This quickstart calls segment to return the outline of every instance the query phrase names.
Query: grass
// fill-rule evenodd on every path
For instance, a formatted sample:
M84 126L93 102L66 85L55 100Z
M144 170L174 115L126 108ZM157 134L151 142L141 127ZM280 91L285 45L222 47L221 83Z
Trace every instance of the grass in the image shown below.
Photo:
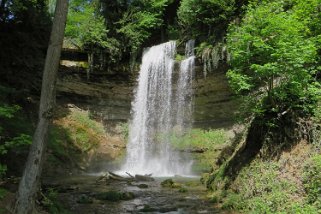
M307 195L307 201L310 205L311 204L321 210L321 154L314 156L307 161L304 168L303 179L304 188L305 188Z
M106 134L103 125L91 118L88 112L76 109L77 110L73 109L68 115L55 120L50 130L49 139L49 143L48 147L52 155L49 156L48 159L51 163L58 163L62 161L80 160L82 153L87 153L98 146L98 144L105 140L106 140Z
M265 160L257 159L248 166L242 169L230 188L230 190L225 192L225 194L219 194L216 192L213 193L213 201L217 202L222 201L222 208L229 209L238 210L245 213L264 213L268 214L277 213L302 213L316 214L320 213L321 208L320 204L321 196L321 154L314 154L313 157L305 161L301 168L296 168L297 174L293 177L289 177L289 174L283 172L287 170L282 161L282 157L278 160ZM304 186L305 191L302 191L302 183Z
M66 156L66 149L74 147L72 148L81 152L86 152L90 150L96 146L105 136L105 132L104 128L102 124L92 119L87 111L74 110L66 117L55 121L55 125L52 130L51 135L51 149L57 154L62 156Z
M201 153L194 153L194 159L196 160L193 166L193 171L197 173L207 172L210 171L219 155L219 151L226 146L229 141L225 130L221 129L212 130L192 129L190 132L182 136L176 134L172 134L170 138L171 143L175 149L181 150L185 150L193 152L194 151L198 151Z
M191 132L183 136L172 135L171 140L171 142L175 148L180 149L206 149L204 150L210 149L210 150L215 148L226 143L227 139L225 131L221 129L213 130L212 130L193 129Z

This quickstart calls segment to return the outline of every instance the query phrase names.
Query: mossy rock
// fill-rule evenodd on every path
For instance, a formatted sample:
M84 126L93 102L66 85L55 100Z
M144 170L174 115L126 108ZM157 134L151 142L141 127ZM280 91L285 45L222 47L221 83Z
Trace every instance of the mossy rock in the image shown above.
M145 189L149 187L147 184L140 184L136 187L142 188L140 189Z
M138 211L141 212L154 212L158 210L148 205L144 205L144 207Z
M123 200L130 200L135 198L135 197L134 193L130 192L123 192L121 198Z
M131 192L123 192L111 191L107 191L109 192L100 193L95 196L97 199L102 200L114 201L114 202L122 200L130 200L135 198L134 194Z
M188 191L187 188L183 187L180 187L178 191L178 192L182 193L186 193Z
M171 187L174 188L182 188L182 184L174 182Z
M86 195L82 195L78 198L77 203L82 204L89 204L93 203L93 199L89 197Z
M175 188L182 188L182 184L174 182L172 179L168 179L164 180L162 183L161 181L161 185L162 187Z
M172 188L172 186L174 183L172 179L167 179L161 182L161 184L162 187L167 187Z

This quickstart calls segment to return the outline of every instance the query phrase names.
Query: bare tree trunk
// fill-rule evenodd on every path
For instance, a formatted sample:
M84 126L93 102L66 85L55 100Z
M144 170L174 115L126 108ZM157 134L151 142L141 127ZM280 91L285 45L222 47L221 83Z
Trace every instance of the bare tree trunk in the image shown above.
M88 64L89 66L87 70L87 80L91 79L90 78L90 74L93 72L94 60L94 54L93 49L90 49L90 53L88 53Z
M55 103L55 89L57 72L58 70L60 57L63 40L68 8L68 0L57 0L50 40L47 52L43 75L39 114L39 118L36 130L33 137L33 142L30 149L27 162L19 186L16 203L14 209L14 213L19 214L30 214L34 213L35 207L35 198L40 186L40 179L44 157L44 153L46 145L49 125L52 119L53 110Z

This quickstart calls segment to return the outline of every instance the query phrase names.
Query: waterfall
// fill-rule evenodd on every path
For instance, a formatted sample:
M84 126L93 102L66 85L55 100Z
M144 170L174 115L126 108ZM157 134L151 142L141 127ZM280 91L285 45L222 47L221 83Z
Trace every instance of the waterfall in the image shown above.
M182 134L187 131L191 128L192 120L193 105L192 98L193 97L192 82L195 60L194 52L194 48L195 40L190 40L186 43L185 52L185 57L186 59L181 62L180 67L180 71L177 86L176 99L177 103L176 124L176 130L179 130Z
M127 154L125 162L120 171L135 174L148 174L153 173L153 176L172 176L176 174L185 175L190 174L191 161L186 161L179 153L171 148L170 141L170 137L173 132L175 126L185 127L184 126L188 120L183 120L186 116L191 117L191 85L194 62L192 62L194 58L193 54L192 41L188 46L189 50L187 50L189 58L185 60L181 63L180 73L177 82L177 88L173 85L174 61L176 50L176 41L171 41L166 43L154 46L144 51L140 73L138 79L138 86L135 92L135 97L132 106L132 120L129 127L129 141L127 147ZM184 102L189 102L186 106ZM174 92L176 88L176 95Z

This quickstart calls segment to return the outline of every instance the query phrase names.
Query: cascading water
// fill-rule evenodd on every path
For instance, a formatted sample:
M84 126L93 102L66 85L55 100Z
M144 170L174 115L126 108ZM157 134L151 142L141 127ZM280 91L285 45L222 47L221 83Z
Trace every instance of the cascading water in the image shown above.
M177 152L172 149L170 143L170 137L174 130L177 126L181 128L191 123L186 121L190 120L192 109L192 87L191 83L194 64L194 60L192 42L189 43L188 58L181 63L180 73L177 83L176 96L173 92L173 87L174 59L176 51L176 41L172 41L149 48L144 52L138 82L138 86L132 106L132 111L133 117L129 129L129 139L126 160L120 172L129 172L135 174L148 174L153 173L153 176L172 176L177 174L182 175L190 175L191 161L187 161ZM183 118L188 117L188 119Z
M186 43L185 54L186 59L181 62L180 67L180 71L177 86L176 99L177 103L176 124L177 129L183 134L184 132L189 130L191 127L193 107L192 96L193 96L192 83L194 68L195 59L194 52L194 48L195 40L190 40Z

